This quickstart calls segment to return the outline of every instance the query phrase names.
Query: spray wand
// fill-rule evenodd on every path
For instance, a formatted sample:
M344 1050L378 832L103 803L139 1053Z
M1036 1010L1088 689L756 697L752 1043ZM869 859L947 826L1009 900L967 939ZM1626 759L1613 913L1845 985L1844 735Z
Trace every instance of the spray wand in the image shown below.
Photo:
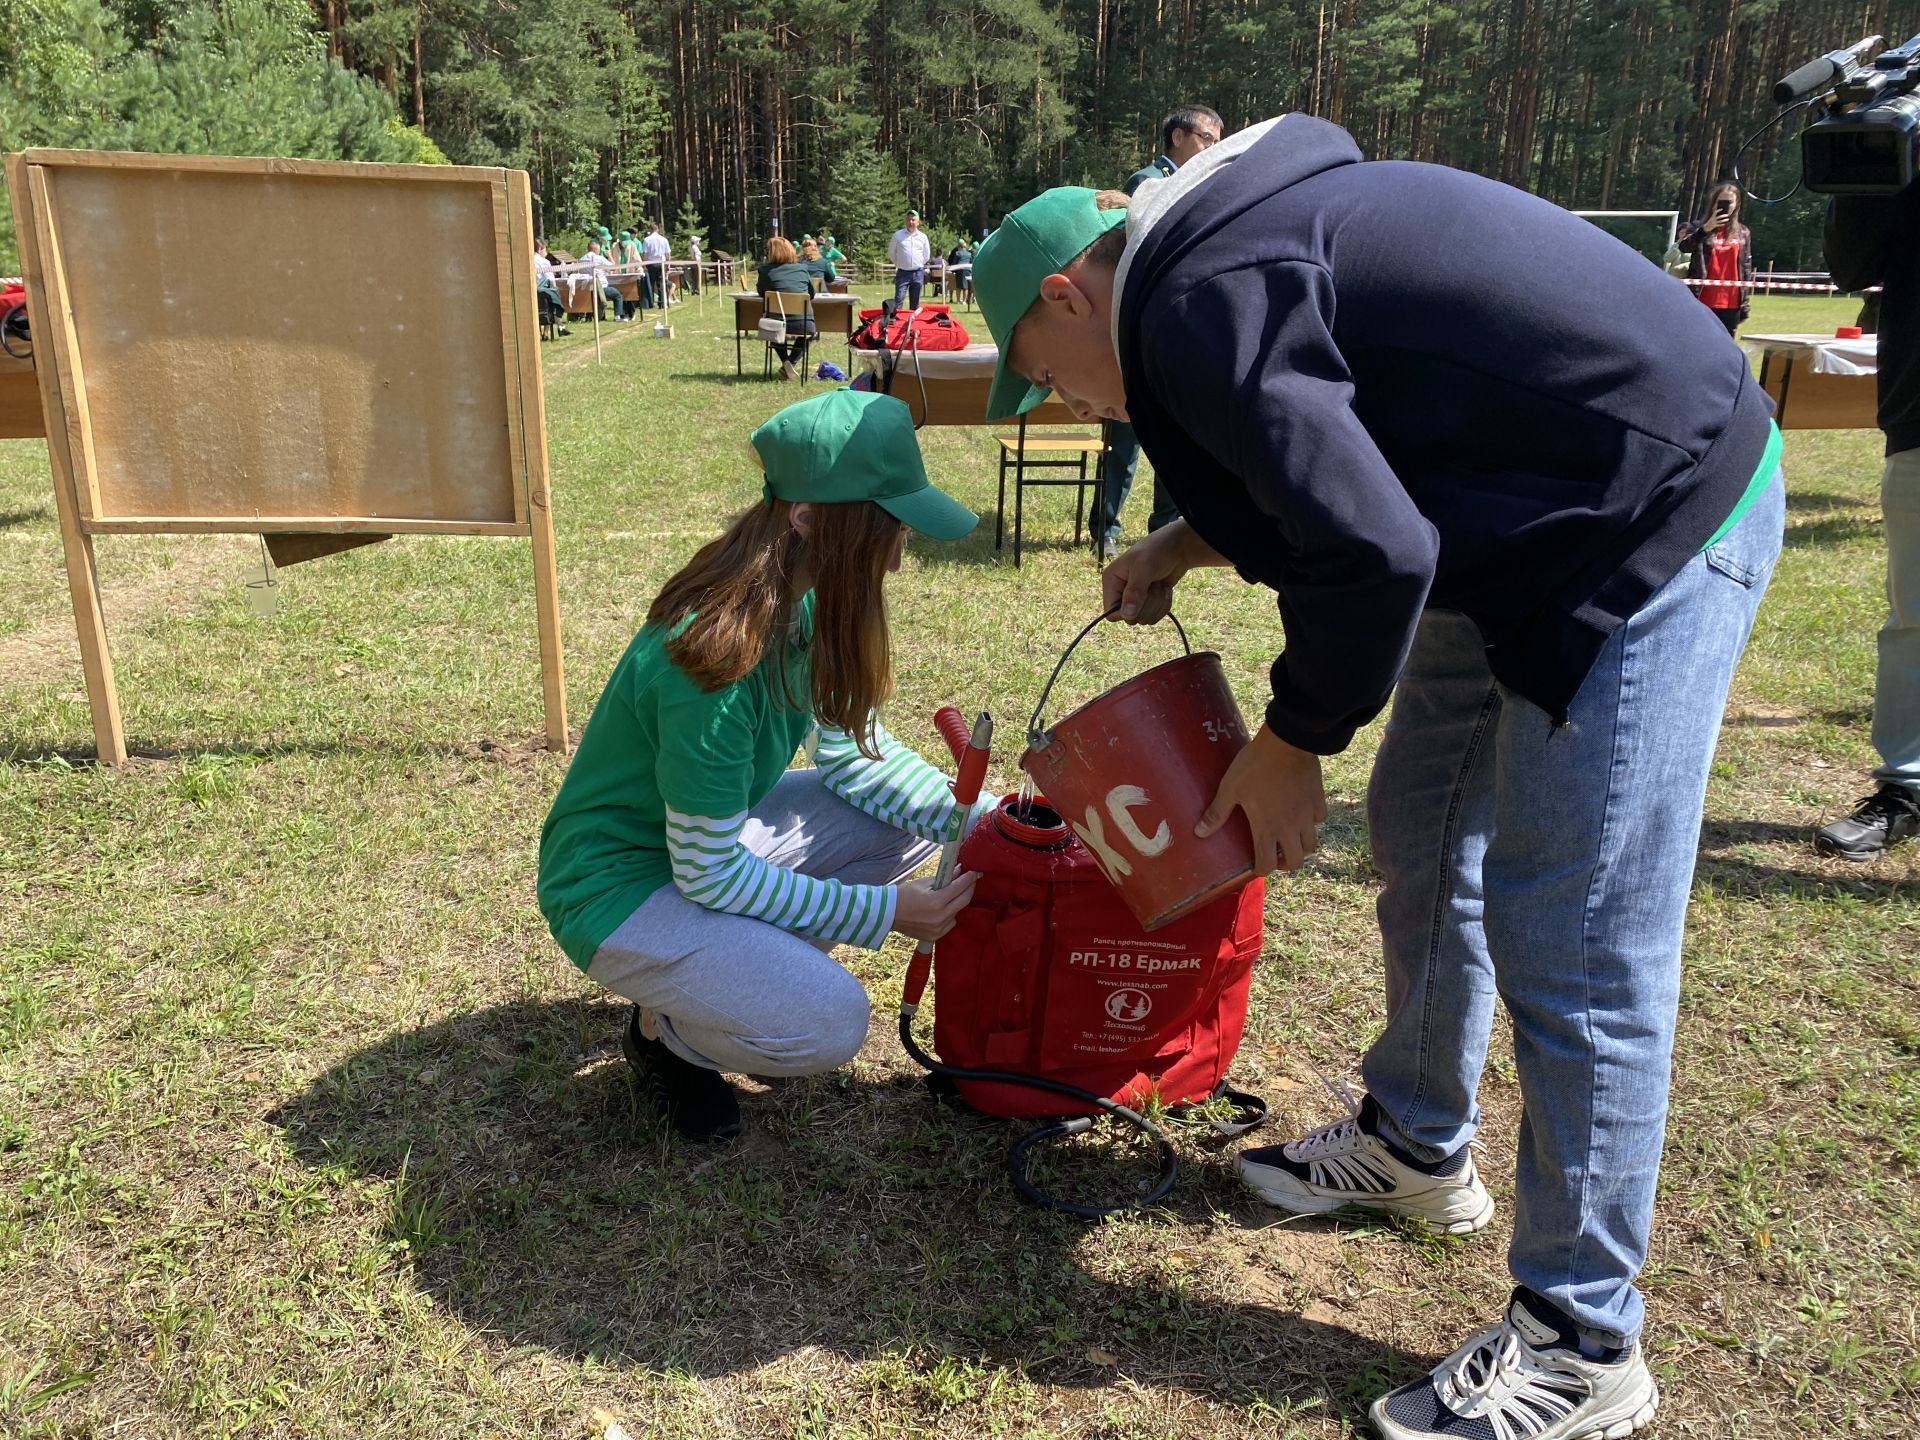
M898 1029L904 1050L932 1075L951 1081L970 1080L1017 1085L1074 1099L1137 1129L1156 1143L1162 1171L1147 1192L1129 1205L1101 1206L1062 1200L1039 1189L1026 1172L1027 1154L1036 1146L1085 1132L1092 1127L1097 1116L1081 1115L1060 1118L1025 1134L1009 1151L1008 1168L1013 1184L1024 1197L1046 1208L1087 1218L1104 1218L1157 1203L1173 1190L1179 1175L1178 1157L1165 1131L1138 1111L1103 1095L1061 1081L999 1070L950 1066L927 1054L914 1038L911 1028L931 972L934 942L919 941L904 982ZM956 759L957 773L950 787L956 803L936 872L935 889L942 889L950 882L971 810L979 798L990 753L993 724L991 715L981 711L969 734L963 714L950 705L937 710L934 724Z
M966 821L980 796L990 755L993 726L992 715L982 710L969 733L963 715L953 706L943 706L935 714L935 725L957 759L957 774L950 787L955 803L933 882L937 891L950 884L966 829ZM935 942L921 939L908 969L903 990L903 1014L909 1017L916 1011L930 974Z

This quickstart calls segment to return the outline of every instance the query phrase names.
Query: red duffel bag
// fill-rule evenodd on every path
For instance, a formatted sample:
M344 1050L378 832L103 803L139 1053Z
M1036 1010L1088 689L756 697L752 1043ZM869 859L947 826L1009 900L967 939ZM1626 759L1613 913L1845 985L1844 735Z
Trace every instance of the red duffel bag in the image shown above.
M970 342L966 329L950 315L950 306L927 304L914 311L895 311L890 307L859 312L860 323L850 341L853 348L872 350L954 351L965 348Z

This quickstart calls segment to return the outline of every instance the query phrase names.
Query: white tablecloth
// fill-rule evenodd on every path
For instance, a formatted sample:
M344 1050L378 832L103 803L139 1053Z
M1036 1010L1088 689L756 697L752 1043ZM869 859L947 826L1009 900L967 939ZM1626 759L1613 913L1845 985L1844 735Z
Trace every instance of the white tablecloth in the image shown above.
M919 374L928 379L990 379L998 357L998 347L991 343L975 343L956 351L900 351L897 373ZM862 372L875 373L881 368L882 352L855 349L853 360Z
M1863 376L1875 374L1877 369L1877 336L1868 335L1855 339L1839 339L1830 335L1808 334L1749 334L1741 337L1741 346L1752 354L1767 350L1794 350L1810 353L1813 373L1821 374Z

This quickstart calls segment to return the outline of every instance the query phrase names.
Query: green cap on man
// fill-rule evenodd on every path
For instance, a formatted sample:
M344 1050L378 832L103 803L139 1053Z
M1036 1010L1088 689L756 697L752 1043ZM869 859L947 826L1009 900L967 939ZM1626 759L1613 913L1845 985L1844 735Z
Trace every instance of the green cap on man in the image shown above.
M1096 240L1127 218L1125 208L1098 209L1095 190L1082 187L1061 187L1047 191L1017 208L981 243L974 257L972 279L975 297L999 350L987 410L987 419L1004 420L1034 409L1051 391L1035 385L1007 367L1012 330L1039 297L1041 282L1049 275L1060 271Z
M838 503L869 499L909 527L936 540L955 540L969 533L977 523L977 515L929 483L908 406L895 397L843 387L787 406L751 433L751 443L765 473L765 495L791 502Z

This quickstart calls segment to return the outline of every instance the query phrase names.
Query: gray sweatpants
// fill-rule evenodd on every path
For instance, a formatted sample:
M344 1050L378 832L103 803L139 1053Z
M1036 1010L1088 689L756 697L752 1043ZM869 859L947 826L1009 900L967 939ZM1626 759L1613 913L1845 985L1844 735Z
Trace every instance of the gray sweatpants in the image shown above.
M764 922L708 909L688 900L668 883L644 901L596 951L587 975L598 983L654 1012L663 1043L688 1061L715 1070L764 1076L826 1073L857 1054L867 1032L871 1005L861 984L826 953L832 943L807 939ZM740 839L747 849L767 862L811 876L859 884L893 884L917 870L939 847L860 811L831 792L814 770L789 771L750 815Z

